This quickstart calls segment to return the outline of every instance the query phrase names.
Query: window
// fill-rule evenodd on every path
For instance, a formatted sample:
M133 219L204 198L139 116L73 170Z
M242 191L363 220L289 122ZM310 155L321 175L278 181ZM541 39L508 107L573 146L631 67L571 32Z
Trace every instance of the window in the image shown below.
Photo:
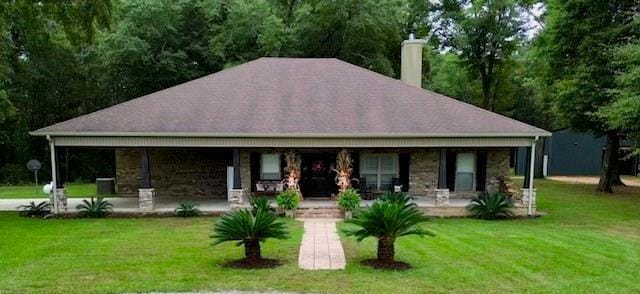
M476 160L476 153L458 153L456 160L456 170L455 191L473 191L475 188Z
M378 189L388 190L392 188L393 182L393 178L398 178L398 167L399 165L398 154L382 153L378 154L362 154L360 161L360 171L361 177L365 179L367 186Z
M280 153L262 153L261 156L261 161L260 178L264 180L281 180L280 167Z

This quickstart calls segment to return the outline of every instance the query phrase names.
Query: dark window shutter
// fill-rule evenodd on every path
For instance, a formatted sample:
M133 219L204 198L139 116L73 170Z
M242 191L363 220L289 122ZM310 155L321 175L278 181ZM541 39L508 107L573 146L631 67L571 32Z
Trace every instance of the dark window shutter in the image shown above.
M487 152L483 151L481 151L477 153L476 164L476 191L485 191L486 189L486 182L487 160Z
M281 153L280 156L280 174L282 179L284 179L285 175L286 171L287 173L286 166L287 168L287 163L285 158L285 154L283 153Z
M254 192L256 191L256 187L255 184L260 178L260 164L261 154L257 152L252 152L250 155L250 166L251 182L250 180L251 186L251 191Z
M353 152L351 152L352 166L352 173L351 177L354 178L358 178L359 180L360 174L360 169L359 171L360 166L360 162L359 160L360 156L359 152L355 151Z
M451 191L455 191L456 166L457 157L457 153L453 151L447 151L446 160L446 164L447 184L447 188Z
M404 192L408 192L409 190L409 176L410 158L410 154L408 153L400 153L399 156L399 172L400 182L402 186L402 191Z

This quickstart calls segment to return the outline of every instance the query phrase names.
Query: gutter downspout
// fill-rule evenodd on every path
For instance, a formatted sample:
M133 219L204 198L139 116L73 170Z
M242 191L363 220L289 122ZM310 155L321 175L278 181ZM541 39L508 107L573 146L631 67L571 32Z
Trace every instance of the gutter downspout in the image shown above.
M532 216L533 212L532 211L533 207L532 206L533 201L532 200L533 190L534 172L535 162L536 144L539 138L539 136L535 136L534 140L532 140L530 159L529 173L528 202L528 216Z
M58 201L57 192L57 184L56 165L55 146L54 141L49 134L48 136L47 134L46 138L49 142L51 160L51 164L52 172L51 170L53 184L52 185L53 201L55 215L59 213Z

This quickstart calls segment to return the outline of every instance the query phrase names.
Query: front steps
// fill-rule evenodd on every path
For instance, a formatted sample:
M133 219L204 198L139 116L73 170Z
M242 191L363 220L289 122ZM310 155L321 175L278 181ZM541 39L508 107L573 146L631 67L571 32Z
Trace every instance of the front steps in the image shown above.
M300 207L296 209L296 218L303 218L307 219L316 218L344 218L343 212L339 208L335 207Z

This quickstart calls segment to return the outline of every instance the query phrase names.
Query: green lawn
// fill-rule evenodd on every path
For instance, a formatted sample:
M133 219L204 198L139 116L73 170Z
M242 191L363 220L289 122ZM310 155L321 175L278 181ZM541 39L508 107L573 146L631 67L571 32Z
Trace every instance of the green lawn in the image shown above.
M263 250L264 256L282 259L286 263L280 268L266 270L242 270L222 268L222 262L242 257L242 250L230 244L211 247L208 237L214 218L187 219L167 218L109 219L101 220L42 220L19 218L13 213L0 213L0 292L104 292L220 290L228 289L304 291L342 293L502 292L525 292L618 293L640 292L637 276L640 271L640 188L628 188L623 192L613 196L593 192L593 186L577 185L539 181L539 209L549 214L541 218L491 222L469 219L437 219L427 226L438 234L435 238L408 237L397 242L397 258L412 264L415 268L405 272L377 271L360 265L359 260L374 257L375 244L372 239L359 244L348 238L343 238L348 263L346 271L305 271L297 269L297 251L302 232L300 223L291 220L292 240L267 242Z
M42 191L42 184L37 189L37 197L36 194L36 189L34 185L21 185L19 186L0 186L0 199L19 198L48 198L48 195ZM96 183L66 183L65 188L67 189L68 197L72 198L76 198L96 196Z

